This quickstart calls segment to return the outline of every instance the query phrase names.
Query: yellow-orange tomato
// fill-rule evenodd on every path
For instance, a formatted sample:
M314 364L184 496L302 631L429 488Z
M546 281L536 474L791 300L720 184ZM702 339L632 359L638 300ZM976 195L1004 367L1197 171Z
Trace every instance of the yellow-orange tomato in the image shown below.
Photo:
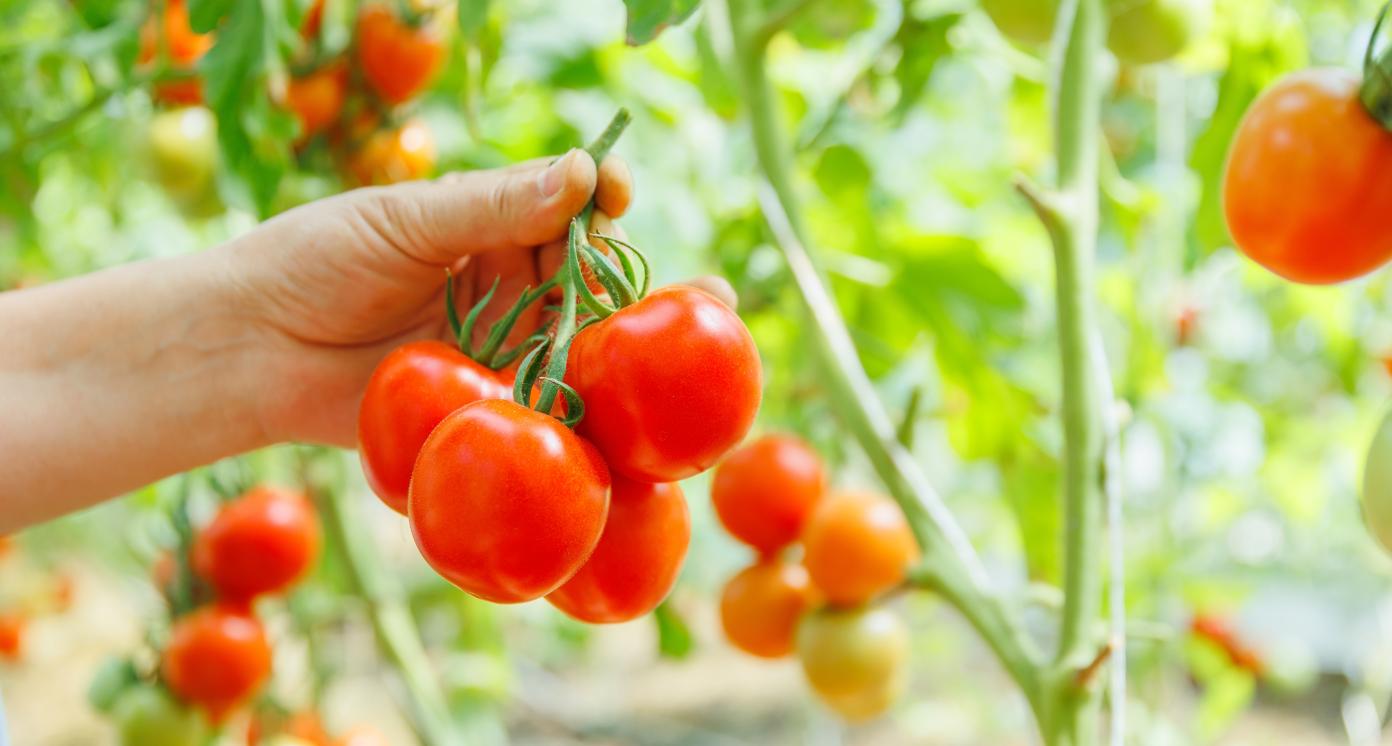
M798 631L797 649L808 683L824 704L847 721L859 722L871 719L886 711L903 691L907 678L908 632L903 622L887 608L861 608L845 610L827 609L805 617Z
M1256 262L1291 281L1310 284L1338 283L1366 274L1392 259L1392 133L1372 118L1359 100L1360 77L1340 69L1312 69L1288 75L1263 93L1248 109L1233 139L1226 166L1223 199L1228 228L1237 247Z
M28 622L27 617L19 613L0 613L0 659L16 660L21 656L25 630Z
M343 108L347 92L347 68L342 62L336 62L294 79L289 82L286 92L286 105L296 116L300 124L302 139L306 139L326 129L336 121Z
M721 621L726 637L734 646L747 653L764 658L779 658L793 653L798 622L816 603L817 597L806 568L801 565L769 558L748 567L731 578L723 590L720 606Z
M917 556L916 542L900 508L886 497L871 493L846 492L832 495L823 501L814 512L804 532L805 562L814 585L834 605L848 606L864 603L902 582L909 566Z
M436 155L433 137L428 127L420 122L411 122L398 129L378 132L372 135L358 152L352 156L349 166L352 175L360 185L382 185L423 178L429 175L434 168Z
M809 515L825 491L826 479L821 459L811 447L795 436L768 434L730 453L716 468L711 488L712 503L721 522L731 535L762 553L775 552L797 540Z

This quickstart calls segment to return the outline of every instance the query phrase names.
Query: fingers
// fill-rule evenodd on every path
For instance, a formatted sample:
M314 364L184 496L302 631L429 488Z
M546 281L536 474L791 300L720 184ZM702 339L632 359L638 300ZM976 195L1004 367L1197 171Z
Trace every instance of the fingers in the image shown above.
M622 158L612 154L605 157L599 167L595 197L598 210L614 218L623 217L631 202L633 187L631 173L626 163Z
M549 164L538 162L507 169L455 173L436 181L404 184L376 191L375 196L382 201L384 224L376 227L403 252L432 265L450 265L463 256L503 249L531 247L564 237L571 218L582 209L595 190L598 174L592 159L581 150L572 150Z
M711 275L689 279L684 284L700 289L710 294L732 310L738 310L738 297L732 285L723 277Z

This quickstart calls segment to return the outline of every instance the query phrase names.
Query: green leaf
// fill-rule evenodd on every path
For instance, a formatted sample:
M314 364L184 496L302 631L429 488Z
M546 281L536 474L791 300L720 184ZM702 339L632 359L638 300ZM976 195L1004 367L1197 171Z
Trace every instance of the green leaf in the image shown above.
M110 658L101 665L88 689L88 701L98 712L110 712L122 695L133 686L139 683L139 676L133 663L128 658Z
M457 18L459 30L464 37L472 39L486 26L489 9L489 0L459 0L457 4Z
M679 23L691 15L698 5L699 0L624 0L627 11L627 43L635 47L652 41L668 26Z
M222 19L230 13L237 4L237 0L189 0L189 21L191 29L198 33L207 33L215 30Z
M686 622L675 609L669 600L662 603L654 611L653 615L658 627L659 640L658 645L660 654L665 658L680 659L686 658L694 649L694 638Z
M948 33L961 18L961 14L953 13L928 19L906 18L895 36L895 42L901 51L901 59L894 69L894 76L899 85L900 95L894 111L895 116L902 118L921 97L939 60L952 51L948 41Z

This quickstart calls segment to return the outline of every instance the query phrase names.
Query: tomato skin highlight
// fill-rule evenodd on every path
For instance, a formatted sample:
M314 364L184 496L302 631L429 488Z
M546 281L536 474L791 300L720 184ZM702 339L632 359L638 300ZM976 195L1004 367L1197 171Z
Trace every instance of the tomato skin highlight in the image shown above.
M1224 178L1223 202L1228 228L1237 247L1251 259L1286 279L1305 284L1332 284L1362 276L1392 259L1392 141L1392 135L1368 114L1359 100L1360 79L1356 74L1338 69L1314 69L1290 74L1262 93L1246 112L1230 146Z
M351 155L348 162L349 174L358 185L385 185L423 178L429 175L435 167L436 157L434 138L429 128L422 122L412 121L397 129L380 131L371 134L361 148ZM353 123L355 129L362 123Z
M212 585L222 600L244 605L259 596L284 591L307 574L317 558L321 542L320 528L313 506L302 494L274 487L261 486L225 505L213 521L197 535L191 556L195 571Z
M358 438L360 459L369 485L386 505L405 516L411 474L421 447L434 428L448 415L463 406L480 400L510 398L511 392L493 372L448 344L433 340L407 343L391 352L377 365L366 387L358 418Z
M430 83L444 59L444 44L433 31L427 28L413 28L397 18L386 6L370 5L360 11L357 26L357 56L365 78L374 91L384 100L393 104L400 104L414 97Z
M715 469L711 490L711 499L719 520L732 536L764 554L776 552L797 540L810 514L826 490L826 475L821 459L811 447L797 437L789 435L767 435L732 452Z
M675 483L642 483L614 476L608 518L594 553L571 579L546 597L550 603L575 619L594 624L630 621L651 612L668 596L676 581L686 556L690 538L690 520L687 505L680 486Z
M844 492L833 495L822 501L808 522L803 537L805 552L804 560L814 584L830 603L840 606L854 606L864 603L889 590L904 580L909 566L916 559L918 552L916 541L901 510L889 498L871 493Z
M482 400L466 406L447 416L427 439L420 452L411 481L408 503L409 522L420 553L439 574L468 593L495 603L515 603L541 598L569 580L593 553L603 531L610 500L610 475L597 449L555 419L507 400Z
M808 683L824 704L850 722L861 722L874 718L888 709L903 691L907 681L908 631L900 618L888 609L864 607L844 610L828 609L806 616L798 630L797 649Z
M818 597L807 569L801 564L787 562L774 558L766 558L744 569L727 581L720 600L720 617L726 637L736 648L754 656L773 659L789 656L794 651L797 628L800 620L816 604Z
M162 673L171 690L184 701L199 706L216 722L221 721L229 711L250 699L267 679L271 669L272 653L260 621L242 611L222 606L209 606L194 611L176 621L163 654Z
M638 481L675 482L706 470L743 438L752 425L761 398L762 372L758 351L747 328L735 313L709 293L688 286L672 286L658 289L636 303L579 332L570 351L566 380L584 400L587 410L576 431L596 444L613 470Z

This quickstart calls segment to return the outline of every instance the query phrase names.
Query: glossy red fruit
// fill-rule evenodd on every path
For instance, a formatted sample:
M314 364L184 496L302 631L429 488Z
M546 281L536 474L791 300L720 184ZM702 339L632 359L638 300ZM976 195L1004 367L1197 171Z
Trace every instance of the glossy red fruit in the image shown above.
M811 447L799 438L789 435L767 435L734 451L716 467L711 489L712 502L720 521L731 535L762 553L776 552L797 540L807 519L825 492L826 476L821 459Z
M844 492L830 496L819 505L806 526L803 536L805 552L804 560L814 584L833 605L854 606L864 603L889 590L903 581L911 564L918 556L918 546L900 507L886 497L872 493Z
M391 352L377 367L367 385L359 412L358 429L359 452L367 481L375 493L392 509L405 515L411 473L420 449L433 429L448 415L463 406L484 399L510 399L511 391L491 370L467 357L456 348L438 341L421 341L406 344Z
M445 418L422 446L411 481L408 509L409 521L419 550L428 563L447 580L479 598L499 603L514 603L540 598L567 582L592 554L603 530L609 506L610 474L597 450L556 419L506 400L486 400L467 405Z
M1226 165L1223 196L1226 221L1236 246L1253 260L1288 280L1310 284L1332 284L1361 276L1387 263L1392 256L1392 134L1374 119L1360 102L1360 76L1340 69L1312 69L1288 75L1269 88L1250 106L1233 138Z
M316 562L321 542L320 529L313 506L302 494L276 487L261 486L226 504L212 522L198 533L192 555L194 570L215 589L220 600L243 605L261 595L282 592L302 578Z
M669 482L687 478L708 469L745 436L753 422L761 398L762 370L755 343L740 318L711 294L685 285L658 289L640 301L579 332L570 351L566 380L586 402L585 414L576 431L593 441L614 471L639 481Z
M360 12L357 27L357 55L364 77L375 92L389 103L398 104L413 98L431 82L443 61L445 49L443 41L429 28L424 26L413 27L395 16L386 6L373 4L363 8Z
M686 556L690 537L690 521L687 506L680 486L674 483L643 483L616 476L613 482L609 513L603 532L594 553L570 580L547 596L549 602L572 617L588 623L616 623L632 620L652 611L667 597L675 583Z
M184 701L199 706L215 721L220 721L233 709L247 701L259 690L270 674L272 653L261 623L245 612L220 606L207 606L176 620L163 655L162 673L171 690Z

